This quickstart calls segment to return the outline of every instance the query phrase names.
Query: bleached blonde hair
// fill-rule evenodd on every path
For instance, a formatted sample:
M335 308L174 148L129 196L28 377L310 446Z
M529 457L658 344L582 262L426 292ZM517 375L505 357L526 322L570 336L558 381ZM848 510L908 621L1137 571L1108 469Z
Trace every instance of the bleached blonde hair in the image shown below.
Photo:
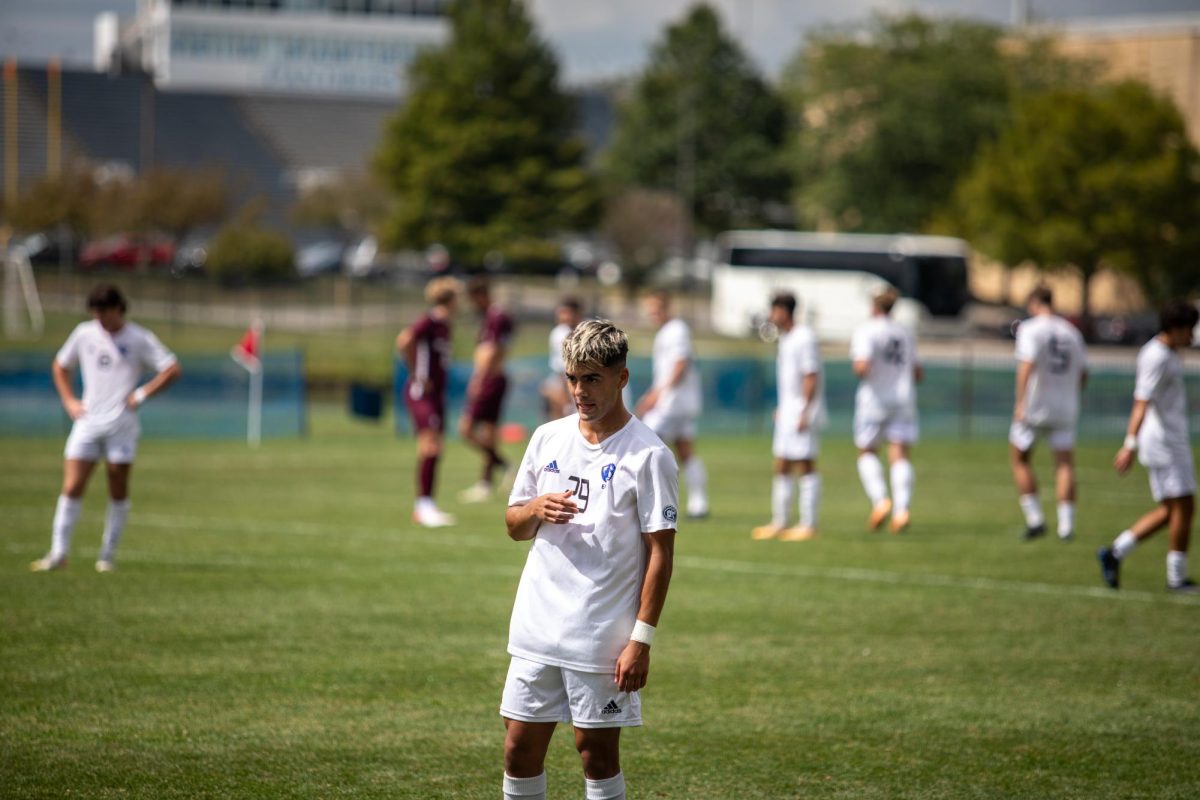
M424 296L427 302L432 305L447 305L462 292L462 282L452 277L440 277L429 281L425 288Z
M584 321L577 325L564 341L562 347L562 355L567 371L573 371L584 366L597 366L607 368L615 366L621 367L625 365L628 352L628 339L625 333L608 320L594 319Z

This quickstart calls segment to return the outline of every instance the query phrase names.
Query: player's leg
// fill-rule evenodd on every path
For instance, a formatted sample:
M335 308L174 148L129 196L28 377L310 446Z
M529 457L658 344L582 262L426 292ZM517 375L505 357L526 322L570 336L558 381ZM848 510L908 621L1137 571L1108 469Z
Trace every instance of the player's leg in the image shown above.
M766 525L755 527L752 531L752 539L763 540L775 538L788 526L790 509L795 499L796 484L790 468L791 462L777 455L773 460L772 470L771 521Z
M854 441L858 451L857 468L861 483L872 506L872 510L868 520L868 529L877 530L892 512L892 501L889 497L882 463L879 458L877 448L882 436L882 423L877 421L866 421L856 415L854 422Z
M1022 422L1014 421L1010 427L1009 438L1009 460L1014 482L1018 491L1018 502L1027 526L1023 537L1027 540L1039 537L1045 533L1045 519L1041 505L1036 478L1031 462L1036 435L1033 427Z
M695 436L695 420L688 420L680 425L681 434L676 438L675 446L687 488L687 512L689 517L700 518L707 516L709 512L709 505L707 493L707 473L704 463L696 453L694 444Z
M810 457L800 458L788 463L799 473L799 501L798 510L799 521L797 526L783 531L778 537L783 541L808 541L816 536L819 513L820 493L820 478L816 471L816 464L811 448L804 454Z
M1148 469L1152 495L1159 504L1152 510L1146 513L1127 529L1118 535L1110 546L1101 548L1097 553L1103 581L1114 589L1119 587L1120 563L1131 554L1139 543L1153 535L1170 521L1170 509L1167 504L1170 484L1169 468L1160 468L1152 467Z
M60 494L57 501L52 526L52 540L50 550L46 556L33 562L29 567L35 571L44 571L62 568L66 565L69 554L72 537L82 511L82 499L90 476L95 466L96 461L69 457L64 459L63 480Z
M544 767L545 758L552 735L558 722L570 720L570 707L562 669L513 656L506 678L500 709L506 728L504 763L503 797L507 799L544 800L546 791Z
M549 745L557 722L529 722L505 718L506 732L504 758L504 780L503 795L505 799L520 798L528 800L545 798L546 780L544 764Z
M1076 483L1073 454L1073 449L1054 449L1056 484L1057 516L1057 532L1061 541L1068 541L1074 537L1075 517Z
M585 779L585 800L624 800L625 794L624 778L621 771L619 753L620 727L600 728L575 727L575 745L581 757Z
M910 461L910 443L906 440L893 439L889 444L890 479L892 499L894 504L892 514L891 529L895 534L903 531L909 525L911 503L915 481L915 472Z
M101 548L96 564L97 571L109 572L115 569L116 551L127 522L131 505L129 497L129 493L132 463L116 463L106 461L106 471L109 493L109 501L106 513L105 524Z
M1194 495L1190 494L1185 496L1170 499L1165 501L1168 510L1169 550L1167 557L1167 576L1168 588L1177 591L1193 592L1197 590L1196 584L1188 577L1187 555L1190 541L1190 532L1194 516Z

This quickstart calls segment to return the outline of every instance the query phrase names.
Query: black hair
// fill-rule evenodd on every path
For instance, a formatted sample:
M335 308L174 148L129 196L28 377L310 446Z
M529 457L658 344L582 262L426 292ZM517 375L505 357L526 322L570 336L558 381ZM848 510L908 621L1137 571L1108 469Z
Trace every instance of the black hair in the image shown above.
M1190 302L1180 299L1176 299L1167 302L1161 309L1159 318L1160 322L1160 331L1165 332L1180 328L1193 329L1200 320L1200 311Z
M771 307L779 307L785 309L790 317L794 317L797 301L794 295L788 292L782 292L773 296L771 303Z
M112 308L117 308L124 314L128 308L125 298L119 289L114 284L98 284L90 291L87 298L87 309L94 311L99 311Z

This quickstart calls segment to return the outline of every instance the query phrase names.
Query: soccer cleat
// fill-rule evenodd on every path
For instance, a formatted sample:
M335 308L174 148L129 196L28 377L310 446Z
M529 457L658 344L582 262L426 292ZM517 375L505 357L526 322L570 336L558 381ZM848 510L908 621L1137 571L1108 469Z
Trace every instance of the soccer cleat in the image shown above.
M113 561L101 559L95 562L95 570L99 573L110 573L116 571L116 566Z
M699 506L695 507L689 507L687 511L687 517L694 520L705 519L709 517L709 509L706 505L702 507Z
M1037 525L1027 527L1022 537L1024 541L1030 541L1042 537L1046 532L1046 527L1044 523L1040 523Z
M777 538L784 530L782 526L771 524L759 526L752 529L751 536L753 540L768 540Z
M799 526L788 528L780 532L776 538L781 541L788 542L799 542L812 540L816 537L817 533L815 528L804 526Z
M890 527L891 534L899 534L905 531L908 527L910 523L910 514L908 510L896 511L892 516Z
M469 504L483 503L491 499L493 495L492 487L487 483L481 481L466 489L460 492L458 496L461 502Z
M456 521L454 516L443 512L435 508L430 509L426 509L413 512L413 521L419 525L428 528L435 528L448 527L454 525Z
M1102 578L1107 585L1113 589L1119 588L1119 576L1120 562L1114 555L1111 547L1104 547L1097 552L1097 556L1100 566Z
M1060 542L1064 543L1068 543L1074 539L1074 531L1067 531L1065 532L1059 532L1058 537Z
M40 572L61 570L66 568L67 564L67 557L63 556L55 559L48 555L40 559L33 561L29 566L30 570L34 572Z
M877 531L892 512L892 502L890 498L885 498L875 505L868 519L868 529L872 531Z
M1177 594L1200 594L1200 586L1190 578L1186 578L1180 583L1173 586L1168 584L1168 591Z

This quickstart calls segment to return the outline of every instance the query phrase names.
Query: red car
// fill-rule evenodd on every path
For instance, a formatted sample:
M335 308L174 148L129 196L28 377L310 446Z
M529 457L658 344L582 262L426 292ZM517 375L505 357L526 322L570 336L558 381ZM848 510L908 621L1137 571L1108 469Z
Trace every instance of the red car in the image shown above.
M164 240L149 240L120 235L87 244L83 249L80 256L80 266L84 269L94 269L104 267L132 270L142 265L155 266L169 266L174 262L175 249L173 244Z

